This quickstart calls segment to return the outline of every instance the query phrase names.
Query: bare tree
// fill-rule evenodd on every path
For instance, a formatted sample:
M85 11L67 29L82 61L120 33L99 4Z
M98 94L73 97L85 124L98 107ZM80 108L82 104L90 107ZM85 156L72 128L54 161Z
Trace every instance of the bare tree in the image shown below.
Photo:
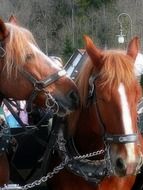
M95 2L89 6L89 4L84 1L86 3L79 3L81 0L39 0L0 0L0 16L7 21L10 15L13 14L18 18L20 23L31 30L35 37L40 47L46 53L59 55L62 55L63 49L64 44L67 38L71 40L71 47L76 48L80 48L84 47L82 38L83 34L88 34L101 47L106 48L115 47L119 47L117 40L117 34L119 34L119 23L117 22L117 18L120 13L125 12L129 14L132 20L132 31L133 35L138 35L141 39L141 47L143 47L143 39L142 41L143 33L143 21L142 14L143 4L143 0L125 0L124 1L120 0L116 1L114 0L101 4L100 8L96 9ZM126 42L130 41L130 22L127 17L124 17L122 21L123 23L123 28L126 35Z

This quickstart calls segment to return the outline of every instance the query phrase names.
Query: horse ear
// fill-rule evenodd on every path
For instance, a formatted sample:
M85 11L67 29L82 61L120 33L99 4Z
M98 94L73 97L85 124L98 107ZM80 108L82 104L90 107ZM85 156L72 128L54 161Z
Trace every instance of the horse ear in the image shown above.
M140 45L139 38L138 37L134 37L130 42L128 46L127 53L127 55L131 56L134 60L135 60L138 53L140 49Z
M9 19L9 22L16 25L18 24L16 17L13 15L11 15Z
M86 44L86 49L87 53L91 59L94 64L96 64L97 67L99 67L99 64L98 64L101 59L102 53L102 51L96 47L91 39L86 35L84 35L84 40Z
M0 40L4 40L7 36L8 35L8 31L6 26L3 20L0 18Z

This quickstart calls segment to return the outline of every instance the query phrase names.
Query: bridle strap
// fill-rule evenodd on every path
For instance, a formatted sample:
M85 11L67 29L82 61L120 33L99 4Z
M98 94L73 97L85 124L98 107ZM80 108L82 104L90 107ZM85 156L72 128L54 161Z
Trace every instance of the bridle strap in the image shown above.
M57 80L65 75L66 75L66 71L64 69L59 71L58 72L51 75L44 79L39 81L33 76L28 72L26 70L22 70L21 73L33 84L36 89L40 91L41 90L46 87L50 85L54 82L57 81Z
M96 90L95 81L98 77L98 75L94 75L96 76L91 76L89 80L89 86L90 88L89 95L91 99L90 101L92 102L95 101L96 106L95 106L97 118L98 122L101 127L103 131L103 133L104 141L108 143L122 143L120 144L131 143L136 142L138 140L138 136L137 133L129 134L118 134L120 135L108 134L106 132L106 127L101 116L100 110L96 99ZM93 99L94 97L94 101Z
M89 90L87 103L87 107L91 105L96 99L95 95L96 96L95 90L95 86L94 82L98 77L100 75L92 75L89 79Z
M34 88L32 93L29 98L27 102L27 109L29 113L32 111L32 104L34 100L38 94L39 92L43 91L47 95L45 96L49 96L53 99L51 99L52 102L55 102L54 98L53 98L52 97L49 93L49 92L44 91L44 89L46 87L50 85L65 75L66 75L66 71L64 69L62 70L61 70L56 73L55 73L50 76L49 76L42 80L38 81L35 77L25 70L21 70L22 75L23 75L33 84ZM45 102L46 106L47 106L47 101Z
M134 134L130 134L124 135L123 134L119 135L115 135L105 134L104 139L106 142L111 143L118 143L122 144L129 143L133 143L137 141L138 136L135 132Z
M89 79L89 91L88 100L90 104L91 105L94 101L96 105L95 108L96 114L98 122L98 123L101 127L101 128L103 131L102 135L103 134L104 137L105 131L106 128L101 116L98 104L97 102L96 91L95 80L100 76L97 74L93 75L92 74L90 78ZM89 107L89 104L88 105Z

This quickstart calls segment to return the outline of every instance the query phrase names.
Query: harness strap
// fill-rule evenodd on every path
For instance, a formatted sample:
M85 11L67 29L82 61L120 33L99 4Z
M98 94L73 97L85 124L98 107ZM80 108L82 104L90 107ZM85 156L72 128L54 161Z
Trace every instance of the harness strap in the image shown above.
M66 75L66 71L64 69L62 70L58 71L60 72L55 73L50 76L48 76L48 77L44 79L39 81L33 76L26 71L24 69L21 73L31 82L33 83L31 84L35 85L33 86L37 88L37 90L40 90L48 86L63 76Z
M63 76L66 75L66 71L63 69L64 70L60 70L59 72L52 74L54 75L48 76L48 77L44 79L39 81L33 76L25 70L22 70L21 73L34 85L34 89L32 93L27 101L27 109L29 113L32 111L32 104L34 100L40 91L44 88L50 85L54 82L56 81Z
M94 184L95 185L99 183L107 174L106 165L106 160L91 160L86 158L88 158L88 154L85 155L85 158L82 158L82 157L78 152L74 144L73 137L66 139L64 137L64 129L63 127L59 130L57 143L58 147L56 147L58 151L59 155L62 160L70 158L71 160L67 166L66 167L70 172L74 173L74 174L84 178L87 181ZM90 157L92 157L97 155L93 155ZM80 159L76 159L77 156ZM104 152L100 153L98 154L104 154L102 153Z
M33 102L37 95L39 91L38 91L34 89L32 93L27 101L26 105L26 109L28 113L31 113L32 111Z
M122 143L120 144L124 143L122 144L128 143L132 143L137 141L137 137L138 138L136 133L132 134L122 135L124 134L119 135L115 135L105 134L105 141L109 142L110 143Z
M49 167L49 166L51 159L52 151L54 151L56 146L58 137L59 129L60 129L59 124L60 124L64 121L61 121L64 119L56 116L55 117L54 115L53 120L51 131L48 138L48 144L43 157L43 161L41 167L41 172L44 176L46 174Z
M6 117L2 107L0 107L0 155L1 153L6 151L9 145L10 137L10 129L8 125L7 126Z
M92 75L89 79L89 91L88 95L87 106L91 105L93 102L93 100L94 102L96 98L95 95L96 95L95 92L95 86L94 82L98 77L100 75Z
M89 88L90 86L89 94L90 102L96 101L95 102L96 104L95 108L96 110L96 114L98 122L101 127L103 131L103 134L105 142L112 143L122 143L120 144L131 143L136 142L138 139L138 135L136 133L130 134L118 134L120 135L108 134L106 132L106 127L101 116L100 110L96 99L96 87L94 83L96 79L97 79L99 75L92 75L89 79Z

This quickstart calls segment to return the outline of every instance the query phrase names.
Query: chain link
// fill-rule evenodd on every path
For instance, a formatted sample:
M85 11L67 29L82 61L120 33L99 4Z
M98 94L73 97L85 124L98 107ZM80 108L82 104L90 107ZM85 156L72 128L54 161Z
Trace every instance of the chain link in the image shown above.
M102 148L101 150L87 154L83 155L76 156L70 159L71 158L66 157L64 161L62 161L59 165L54 168L52 172L48 172L46 176L41 177L39 180L35 180L34 182L27 184L23 186L20 187L24 190L26 190L32 188L36 186L38 186L42 183L46 182L47 180L51 178L56 174L60 172L69 162L73 160L77 160L84 159L96 156L104 153L104 151Z
M81 155L73 157L74 160L84 159L92 157L103 154L105 152L102 148L101 150L99 150L95 152L89 153L90 154Z

